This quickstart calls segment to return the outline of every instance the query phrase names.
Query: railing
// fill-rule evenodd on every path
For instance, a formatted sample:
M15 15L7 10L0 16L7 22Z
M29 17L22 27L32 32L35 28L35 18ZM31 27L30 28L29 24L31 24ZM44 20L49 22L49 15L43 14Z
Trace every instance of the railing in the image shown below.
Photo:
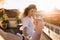
M60 27L55 25L53 25L49 23L45 22L45 25L46 27L59 35L60 35Z
M43 31L53 40L60 40L60 27L46 22L44 22L44 27Z

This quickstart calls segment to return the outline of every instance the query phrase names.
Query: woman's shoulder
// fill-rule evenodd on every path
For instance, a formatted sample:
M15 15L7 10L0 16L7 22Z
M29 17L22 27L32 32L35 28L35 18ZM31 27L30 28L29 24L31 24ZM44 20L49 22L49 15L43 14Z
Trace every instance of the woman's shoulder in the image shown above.
M29 17L24 17L23 20L29 20Z
M29 21L29 18L28 17L24 17L23 19L22 17L22 21Z

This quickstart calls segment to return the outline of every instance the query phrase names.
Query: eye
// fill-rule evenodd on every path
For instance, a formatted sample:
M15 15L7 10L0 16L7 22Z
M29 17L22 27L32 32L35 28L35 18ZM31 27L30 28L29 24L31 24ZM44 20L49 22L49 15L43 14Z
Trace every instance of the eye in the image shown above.
M29 12L35 13L36 11L37 10L33 9Z

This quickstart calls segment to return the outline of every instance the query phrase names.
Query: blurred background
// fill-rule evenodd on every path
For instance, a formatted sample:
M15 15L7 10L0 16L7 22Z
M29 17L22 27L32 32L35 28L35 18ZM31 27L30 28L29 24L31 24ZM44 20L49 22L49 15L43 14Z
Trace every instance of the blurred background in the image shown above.
M9 23L10 25L9 25L10 27L16 27L18 24L21 25L21 21L20 18L21 18L21 15L24 12L25 7L27 7L28 5L30 5L30 4L35 4L37 6L37 10L40 16L42 16L44 20L45 25L44 26L46 26L46 27L43 27L47 29L44 30L45 33L46 33L47 35L45 35L46 36L48 35L48 36L50 39L47 39L45 37L42 37L42 38L45 38L46 40L60 40L60 0L0 0L0 26L2 21L2 16L6 13L8 17ZM55 34L55 36L51 36L52 35ZM49 30L45 32L45 30ZM52 34L52 33L54 33ZM56 37L56 36L58 36ZM57 37L59 37L57 38ZM47 27L47 28L46 27ZM51 32L52 31L52 32ZM55 33L56 33L56 34ZM59 35L59 36L58 35ZM43 39L42 39L43 40Z
M45 15L45 21L49 22L50 23L54 24L58 26L60 26L60 19L59 21L60 16L59 18L60 12L60 7L59 3L60 5L60 0L17 0L19 1L15 0L10 1L12 0L0 0L0 8L9 9L15 9L19 10L19 12L23 13L25 7L26 7L30 4L36 4L37 8L41 15L42 14L44 17Z

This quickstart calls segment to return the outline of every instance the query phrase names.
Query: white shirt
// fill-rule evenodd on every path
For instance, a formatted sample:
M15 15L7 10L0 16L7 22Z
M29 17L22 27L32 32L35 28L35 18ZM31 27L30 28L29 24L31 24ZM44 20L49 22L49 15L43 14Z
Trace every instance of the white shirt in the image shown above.
M28 17L23 18L23 22L22 20L24 26L28 28L27 29L28 36L32 36L34 32L34 24L32 19L27 16Z

